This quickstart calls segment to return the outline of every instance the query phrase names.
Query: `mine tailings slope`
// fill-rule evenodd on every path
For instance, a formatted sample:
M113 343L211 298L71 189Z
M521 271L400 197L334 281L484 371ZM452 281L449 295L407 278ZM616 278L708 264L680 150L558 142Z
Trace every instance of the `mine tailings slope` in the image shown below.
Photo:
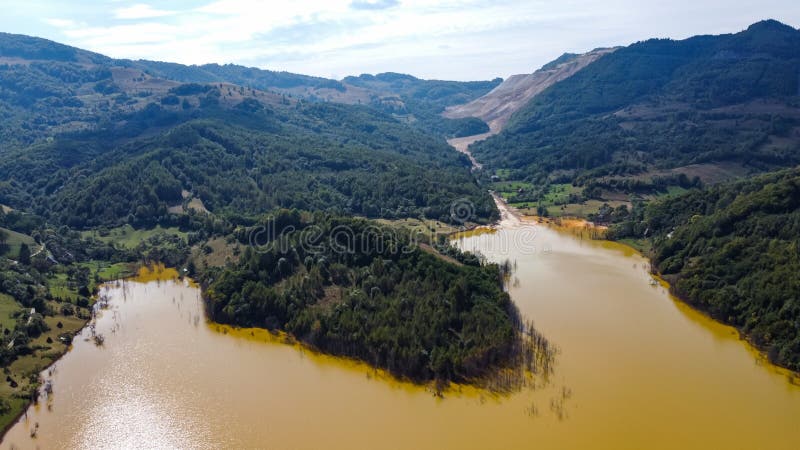
M476 117L481 119L489 125L491 132L486 135L478 135L483 139L502 130L515 112L524 106L537 95L549 87L573 75L601 57L616 50L616 48L605 48L591 51L580 55L572 54L566 54L531 74L513 75L487 94L471 102L461 105L450 107L442 114L446 117L454 119L459 118ZM459 138L463 140L468 138Z

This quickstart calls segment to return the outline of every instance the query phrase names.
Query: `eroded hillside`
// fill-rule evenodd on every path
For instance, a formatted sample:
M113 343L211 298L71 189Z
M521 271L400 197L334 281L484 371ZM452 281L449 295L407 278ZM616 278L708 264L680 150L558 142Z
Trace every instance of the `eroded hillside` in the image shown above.
M487 94L466 104L450 107L445 111L444 116L451 119L474 117L479 118L488 124L493 135L497 133L503 129L513 114L524 106L534 97L549 87L573 75L601 57L616 50L612 49L598 49L579 55L566 54L552 63L546 65L532 74L523 74L511 76Z

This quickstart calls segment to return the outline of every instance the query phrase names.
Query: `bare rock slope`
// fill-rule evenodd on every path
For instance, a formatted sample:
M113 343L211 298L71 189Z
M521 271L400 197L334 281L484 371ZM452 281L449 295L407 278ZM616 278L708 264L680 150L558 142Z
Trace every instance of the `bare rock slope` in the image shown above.
M531 74L514 75L507 79L489 93L469 103L448 108L443 115L448 118L455 118L478 117L488 124L493 135L502 130L514 113L525 105L534 97L552 85L571 76L604 55L613 52L616 48L595 49L593 51L572 57L562 57Z

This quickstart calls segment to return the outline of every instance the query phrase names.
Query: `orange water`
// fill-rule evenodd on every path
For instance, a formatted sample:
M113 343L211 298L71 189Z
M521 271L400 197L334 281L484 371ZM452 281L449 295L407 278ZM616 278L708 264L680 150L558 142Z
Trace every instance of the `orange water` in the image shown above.
M671 298L662 285L651 285L645 260L625 247L585 240L538 225L506 220L498 230L457 240L462 247L480 250L492 259L517 262L509 291L521 310L560 349L552 382L545 388L499 397L468 388L436 399L427 388L396 382L359 363L317 355L259 330L237 330L205 323L197 287L156 275L106 288L112 304L97 321L97 331L106 336L103 348L77 336L73 350L58 362L52 376L54 394L34 408L7 434L2 446L54 448L113 448L126 447L344 449L418 449L607 448L611 449L676 448L796 449L800 440L800 387L790 383L787 374L764 363L730 328L712 321ZM29 435L36 422L39 426L35 440Z

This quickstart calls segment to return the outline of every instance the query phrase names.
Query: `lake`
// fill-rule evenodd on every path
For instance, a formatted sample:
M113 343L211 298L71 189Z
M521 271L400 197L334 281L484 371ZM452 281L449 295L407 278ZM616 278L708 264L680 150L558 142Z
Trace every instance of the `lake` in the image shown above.
M550 382L506 396L457 386L438 399L429 388L401 382L358 362L320 355L262 330L238 330L206 322L199 289L167 269L143 273L140 278L106 285L101 293L109 299L109 307L99 313L94 332L104 337L103 346L97 346L88 328L75 338L73 348L44 377L52 383L53 393L42 398L6 435L2 448L115 448L126 447L171 448L268 448L291 449L342 448L432 449L547 448L671 449L676 448L744 448L795 449L800 441L800 388L791 382L789 374L765 362L731 327L720 325L672 298L663 285L651 283L647 260L621 245L578 238L571 233L505 216L497 229L475 231L458 237L455 242L464 249L477 250L496 262L508 259L517 267L509 282L509 292L523 314L559 349Z

